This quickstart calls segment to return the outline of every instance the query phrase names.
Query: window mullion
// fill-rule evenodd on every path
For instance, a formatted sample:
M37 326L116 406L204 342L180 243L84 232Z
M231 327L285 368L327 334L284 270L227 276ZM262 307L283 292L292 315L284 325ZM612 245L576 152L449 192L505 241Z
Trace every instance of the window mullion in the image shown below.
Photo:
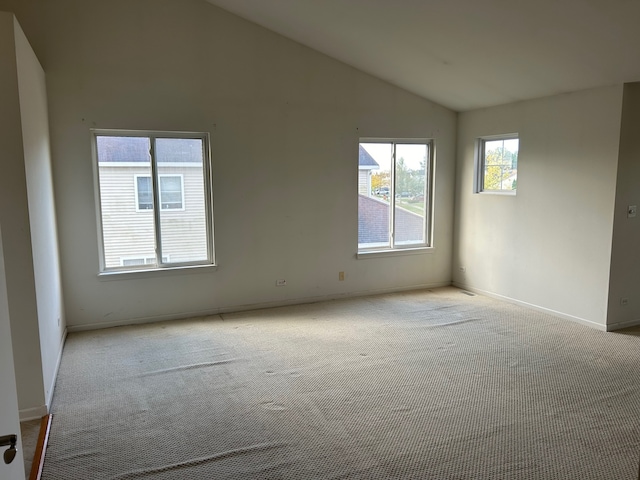
M211 153L209 149L211 144L203 138L201 139L203 147L202 151L203 157L203 168L205 195L205 214L209 220L206 225L207 245L208 258L210 262L215 262L213 247L214 230L213 217L213 182L210 158Z
M390 187L389 212L389 228L390 246L392 249L395 248L395 202L396 180L396 142L392 142L391 176Z
M432 239L432 212L431 203L433 199L433 191L432 191L434 183L433 172L433 157L434 153L433 151L434 145L432 141L427 144L427 155L425 159L425 173L424 196L425 224L425 237L424 239L425 243L431 245Z
M151 176L152 180L153 206L154 218L155 246L156 265L160 266L162 262L161 223L161 216L160 189L159 180L157 172L156 147L156 137L150 137Z

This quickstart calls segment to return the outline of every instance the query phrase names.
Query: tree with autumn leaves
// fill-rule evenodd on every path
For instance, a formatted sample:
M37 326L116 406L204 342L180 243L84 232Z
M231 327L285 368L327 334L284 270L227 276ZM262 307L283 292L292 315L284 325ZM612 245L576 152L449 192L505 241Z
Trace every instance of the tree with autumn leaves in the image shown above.
M508 150L503 147L499 147L485 152L484 171L483 190L516 190L516 179L514 178L517 171L517 166L518 152Z

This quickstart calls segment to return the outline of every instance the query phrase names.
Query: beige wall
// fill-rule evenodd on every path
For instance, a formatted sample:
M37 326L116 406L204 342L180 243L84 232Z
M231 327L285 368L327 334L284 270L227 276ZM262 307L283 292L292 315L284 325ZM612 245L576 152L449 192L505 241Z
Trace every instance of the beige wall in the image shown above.
M627 207L631 205L640 206L640 140L638 136L640 129L640 83L632 83L624 86L618 169L613 234L613 249L611 259L611 273L609 290L608 323L609 329L617 329L627 325L640 323L640 248L640 212L633 218L627 218ZM622 305L622 298L627 299L627 305Z
M605 329L606 325L614 203L615 199L622 92L622 86L590 90L463 113L459 117L455 240L453 263L454 284L526 304ZM473 194L474 144L479 136L519 132L520 143L517 196Z
M23 130L19 89L25 87L24 64L32 61L24 47L19 26L15 24L13 15L0 12L0 86L0 145L2 173L0 177L0 222L2 228L9 313L11 326L19 407L26 417L46 414L46 401L41 351L31 226L27 188L26 157L23 141Z
M44 382L46 404L50 405L58 366L61 354L65 323L61 284L55 206L52 173L45 74L20 26L16 23L16 46L23 147L24 151L24 166L26 175L29 219L31 231L32 251L38 318L41 357Z
M78 1L0 0L0 7L15 11L47 72L55 182L67 320L70 326L105 325L139 319L154 319L276 302L285 302L450 283L451 271L456 113L376 79L199 0ZM212 134L217 269L107 281L98 279L98 249L89 128L108 128L207 131ZM429 254L357 260L358 141L360 137L435 138L436 152L435 249ZM287 279L287 287L274 286L279 278ZM346 271L346 281L338 281L338 271Z

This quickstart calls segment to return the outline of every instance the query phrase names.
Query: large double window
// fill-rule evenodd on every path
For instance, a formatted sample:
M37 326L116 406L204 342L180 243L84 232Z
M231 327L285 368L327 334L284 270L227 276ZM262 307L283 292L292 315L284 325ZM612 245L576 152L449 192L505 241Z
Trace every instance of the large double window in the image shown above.
M361 140L359 147L358 224L358 251L362 253L369 252L408 249L430 246L431 207L433 159L431 142L420 140Z
M94 130L94 159L96 168L98 213L101 248L101 272L214 264L211 175L208 135L203 133L145 132Z

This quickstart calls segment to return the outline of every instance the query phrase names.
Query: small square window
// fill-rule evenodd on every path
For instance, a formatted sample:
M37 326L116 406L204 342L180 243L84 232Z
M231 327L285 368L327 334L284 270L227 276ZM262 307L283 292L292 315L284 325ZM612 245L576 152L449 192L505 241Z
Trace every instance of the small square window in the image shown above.
M517 135L506 135L504 136L480 138L478 142L478 157L476 173L476 193L484 192L495 193L510 193L515 194L517 187L517 174L519 143L519 139Z

